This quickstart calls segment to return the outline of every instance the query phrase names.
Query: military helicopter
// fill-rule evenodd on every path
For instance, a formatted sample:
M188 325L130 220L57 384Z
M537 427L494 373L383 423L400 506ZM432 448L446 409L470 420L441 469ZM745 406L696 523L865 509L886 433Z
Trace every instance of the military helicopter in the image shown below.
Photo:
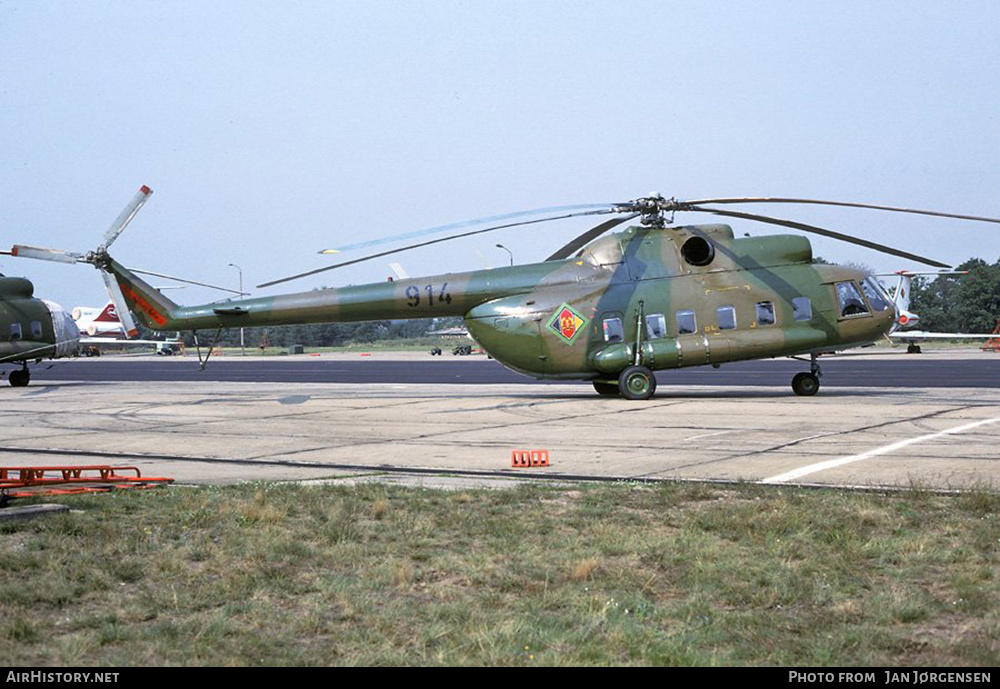
M43 359L71 357L76 354L81 336L70 314L53 302L35 298L33 284L25 278L0 276L0 365L7 364L21 366L9 372L8 379L10 386L21 387L30 383L29 361L39 362Z
M216 330L285 324L462 316L470 333L491 356L512 370L537 378L590 380L598 394L636 400L652 398L657 386L653 371L781 356L809 361L809 369L794 376L791 389L798 395L815 395L820 388L819 354L872 344L892 330L896 316L892 301L878 282L853 268L814 263L810 241L799 235L736 237L728 224L673 225L674 213L697 212L770 224L830 237L936 267L949 267L944 263L845 234L797 222L720 208L729 204L792 203L861 208L999 223L1000 219L856 203L784 198L725 198L680 201L655 194L632 201L539 209L470 221L359 243L355 248L446 232L464 226L511 220L489 227L419 242L258 285L262 287L436 243L502 229L579 216L615 215L577 237L540 263L189 306L178 305L109 256L108 248L124 227L112 226L99 249L85 254L15 245L12 254L47 260L90 263L115 281L135 318L151 330ZM638 224L605 237L617 225L638 218ZM559 211L557 215L521 220L516 219Z

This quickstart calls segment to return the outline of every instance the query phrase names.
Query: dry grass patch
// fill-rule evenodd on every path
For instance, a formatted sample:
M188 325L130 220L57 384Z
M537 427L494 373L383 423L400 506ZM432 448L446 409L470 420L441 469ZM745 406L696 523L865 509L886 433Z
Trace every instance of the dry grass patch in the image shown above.
M578 582L593 579L600 566L600 560L596 558L590 557L576 563L570 575L570 580Z
M0 636L10 665L146 665L461 664L484 665L566 664L753 665L992 665L1000 650L1000 575L997 534L1000 499L986 490L960 497L939 497L915 490L903 495L850 494L754 486L720 488L696 485L525 486L502 491L442 491L379 486L299 486L260 484L67 498L78 513L0 527Z

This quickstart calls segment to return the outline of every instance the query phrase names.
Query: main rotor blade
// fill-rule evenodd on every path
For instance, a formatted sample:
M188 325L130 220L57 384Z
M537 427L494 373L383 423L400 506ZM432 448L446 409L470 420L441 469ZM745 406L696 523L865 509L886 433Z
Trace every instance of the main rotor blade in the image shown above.
M690 206L685 210L709 213L722 216L739 218L786 227L812 233L869 248L881 252L936 267L947 268L952 267L938 261L900 250L891 247L830 230L802 223L753 214Z
M257 285L258 288L263 288L362 262L422 247L466 237L518 226L535 224L557 220L577 217L612 213L616 211L612 208L603 207L603 209L553 216L531 220L503 224L487 228L476 230L418 243L382 252L343 262Z
M105 233L102 248L107 249L125 229L152 193L152 191L148 186L143 185L127 205Z
M881 205L809 199L766 197L752 197L748 198L729 198L703 199L681 202L685 205L721 204L770 203L804 204L871 209L967 220L1000 224L1000 219L988 217L967 215Z
M632 214L618 218L614 218L598 225L575 238L546 259L546 261L562 260L571 256L588 243L620 224L636 217L639 214Z
M249 293L206 283L186 279L160 273L133 268L128 268L131 272L174 280L198 286L206 287L242 296L248 295Z
M440 233L467 227L545 213L560 213L572 211L603 209L610 209L616 204L610 203L602 204L582 204L541 208L496 215L438 226L355 243L331 249L323 249L318 253L337 253L376 246L383 244Z
M29 258L67 263L76 263L80 261L82 256L78 254L62 250L58 250L22 245L13 245L10 255L17 257Z

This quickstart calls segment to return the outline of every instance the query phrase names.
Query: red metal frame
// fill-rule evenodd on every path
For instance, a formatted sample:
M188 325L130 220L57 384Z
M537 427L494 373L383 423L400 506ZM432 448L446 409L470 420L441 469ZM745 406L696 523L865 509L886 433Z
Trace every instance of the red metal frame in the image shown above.
M0 493L9 498L19 498L43 495L62 495L97 492L103 492L120 489L146 489L171 483L175 479L159 477L142 477L140 470L136 467L127 466L115 467L104 465L88 465L84 466L7 467L0 467Z

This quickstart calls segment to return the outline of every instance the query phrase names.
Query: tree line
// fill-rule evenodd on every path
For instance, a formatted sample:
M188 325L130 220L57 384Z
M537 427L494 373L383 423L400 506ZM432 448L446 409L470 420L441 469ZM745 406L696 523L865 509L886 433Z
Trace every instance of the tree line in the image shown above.
M917 277L913 279L910 310L922 317L919 326L922 330L942 332L985 333L993 331L1000 316L1000 259L993 265L975 257L956 267L956 271L970 271L964 275L943 275L933 278Z

